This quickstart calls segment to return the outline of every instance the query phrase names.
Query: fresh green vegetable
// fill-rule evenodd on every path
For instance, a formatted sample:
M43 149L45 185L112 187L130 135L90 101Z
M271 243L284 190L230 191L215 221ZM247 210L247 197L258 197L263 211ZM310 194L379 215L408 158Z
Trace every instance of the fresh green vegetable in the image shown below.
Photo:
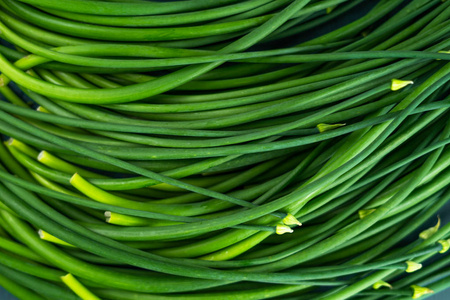
M450 224L443 222L431 227L426 224L450 201L450 1L433 0L270 0L170 1L166 3L138 0L77 1L72 0L0 0L0 132L5 141L0 146L0 285L21 299L337 299L419 299L449 287Z

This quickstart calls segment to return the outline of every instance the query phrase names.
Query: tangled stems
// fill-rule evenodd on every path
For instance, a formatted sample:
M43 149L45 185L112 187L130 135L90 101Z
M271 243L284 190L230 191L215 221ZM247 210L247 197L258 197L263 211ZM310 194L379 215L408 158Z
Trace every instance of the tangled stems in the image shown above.
M131 3L127 2L119 3L112 3L94 2L89 4L79 5L76 1L66 0L62 2L52 1L46 1L36 2L30 1L25 3L42 5L42 6L47 7L71 11L95 14L120 15L129 15L162 14L174 12L179 12L197 10L226 4L236 2L235 0L206 1L203 3L197 3L193 1L185 1L177 3L173 6L172 5L168 6L162 3L153 3L149 4L139 3Z
M95 2L75 8L75 2L2 0L0 16L1 37L6 43L0 49L0 131L7 141L0 148L0 284L24 299L95 299L258 299L276 297L291 299L343 299L361 296L373 299L412 296L417 286L441 289L446 286L436 276L448 276L446 256L435 264L404 277L418 264L445 251L449 227L428 229L427 240L404 241L449 201L449 68L448 62L450 3L437 0L391 1L300 0L178 1L170 5L138 0ZM340 26L343 15L356 10L362 11L349 25ZM393 290L370 288L380 279L393 286ZM321 25L333 22L333 30L322 34ZM69 278L67 289L61 278Z
M406 110L405 111L406 113Z

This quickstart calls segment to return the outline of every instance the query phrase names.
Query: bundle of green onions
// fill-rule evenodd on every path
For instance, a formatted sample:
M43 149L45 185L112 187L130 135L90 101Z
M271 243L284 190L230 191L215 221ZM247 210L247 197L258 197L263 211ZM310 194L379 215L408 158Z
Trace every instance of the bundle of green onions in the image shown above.
M436 213L450 200L450 1L434 0L187 0L164 2L137 0L0 0L0 96L0 132L5 141L0 146L0 284L20 299L113 299L348 299L394 299L425 298L450 286L450 224L441 225ZM432 219L436 226L424 225Z

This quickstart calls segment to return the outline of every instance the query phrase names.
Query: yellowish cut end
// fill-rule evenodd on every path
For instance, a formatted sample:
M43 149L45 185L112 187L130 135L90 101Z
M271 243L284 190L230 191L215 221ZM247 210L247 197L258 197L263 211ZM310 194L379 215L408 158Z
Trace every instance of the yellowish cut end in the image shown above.
M442 245L442 249L438 252L442 254L443 253L447 252L450 248L450 239L446 239L448 240L439 240L438 243L440 243Z
M122 214L109 211L105 211L104 215L105 217L105 221L108 223L116 225L127 226L139 226L148 225L149 223L149 219L145 218L127 215ZM176 222L174 223L178 224L180 223Z
M425 240L429 238L437 232L440 226L441 222L439 215L438 217L438 221L436 225L425 230L420 233L419 236L420 238Z
M396 91L401 89L409 85L411 85L415 82L411 81L409 81L394 79L392 79L391 84L391 89L392 91Z
M105 211L104 215L105 217L105 221L108 223L116 225L131 226L142 225L142 218L131 216L121 214L109 211Z
M71 247L76 247L72 245L50 234L41 229L38 230L39 237L43 240L57 244L58 244Z
M415 261L406 261L407 267L406 271L407 273L411 273L416 271L422 268L422 264L414 262Z
M115 195L105 191L95 186L86 180L78 173L74 173L70 180L70 184L79 191L92 200L103 203L119 206L127 205L129 202L128 200Z
M111 219L112 213L111 211L105 211L104 216L105 216L105 220L107 223L111 223ZM112 224L114 224L113 222Z
M383 287L388 287L390 289L394 288L392 286L392 285L384 281L377 281L377 282L373 284L373 289L377 290Z
M419 286L417 285L411 285L411 287L413 290L413 294L412 298L415 299L417 299L421 297L426 294L430 294L435 292L434 291L428 288Z
M41 106L38 106L36 109L36 111L46 113L50 113L48 110Z
M292 233L293 231L289 226L283 225L277 225L276 228L276 233L279 235L281 235L285 233Z
M90 291L83 285L70 273L66 274L68 275L62 276L60 277L63 282L76 294L82 299L85 300L100 300L100 298L95 295Z
M36 158L38 155L38 151L24 143L16 139L12 138L11 138L7 141L6 145L9 147L13 147L23 153L33 158Z
M38 161L47 166L60 171L67 173L75 173L77 172L77 168L63 160L59 158L44 150L39 153L39 154L37 158Z
M331 124L321 123L316 126L320 133L331 130L337 128L342 127L346 125L345 123L335 124Z
M74 173L70 179L70 181L69 181L71 185L76 186L77 184L78 183L84 179L77 173Z
M296 217L289 213L288 213L285 218L283 218L282 222L286 225L295 225L302 226L302 224Z

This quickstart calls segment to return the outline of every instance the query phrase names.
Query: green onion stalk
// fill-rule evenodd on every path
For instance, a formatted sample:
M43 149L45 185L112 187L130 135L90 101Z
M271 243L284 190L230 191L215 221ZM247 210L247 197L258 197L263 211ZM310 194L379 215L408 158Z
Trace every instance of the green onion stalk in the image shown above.
M450 200L450 1L433 0L244 0L185 0L165 2L134 0L83 1L69 0L0 0L0 271L0 285L19 299L97 300L150 299L421 299L450 287L450 227L441 211Z

